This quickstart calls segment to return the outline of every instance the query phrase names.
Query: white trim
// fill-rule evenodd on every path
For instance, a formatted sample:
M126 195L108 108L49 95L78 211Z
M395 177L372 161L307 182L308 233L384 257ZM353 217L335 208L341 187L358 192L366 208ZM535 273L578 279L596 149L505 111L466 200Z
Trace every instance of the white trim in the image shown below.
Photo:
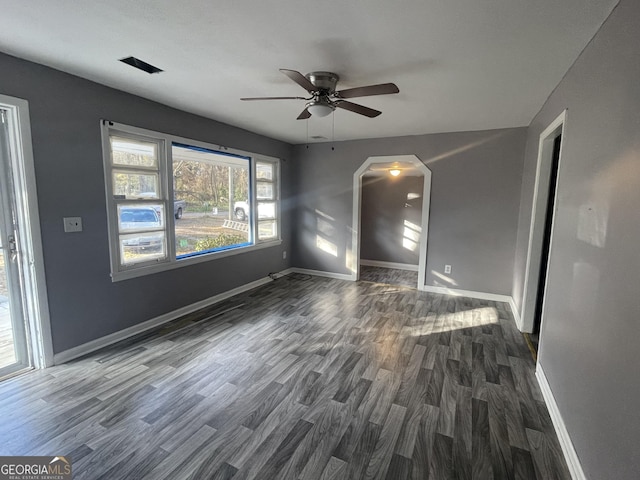
M43 253L35 176L34 158L33 154L28 101L0 94L0 107L12 112L16 120L13 126L19 144L14 146L18 164L16 186L24 195L17 200L19 223L23 228L20 238L24 262L25 287L30 292L26 296L25 309L28 322L30 326L30 341L32 345L32 360L36 368L44 368L53 365L53 350Z
M419 272L419 266L417 265L401 263L391 262L372 260L360 259L360 265L395 269Z
M522 320L519 312L512 297L509 297L509 303L512 313L515 322L518 329L521 331L523 330L522 325Z
M576 452L552 391L541 365L538 363L536 366L536 377L540 386L542 394L544 398L564 455L570 473L573 480L587 480Z
M467 297L485 300L501 302L510 303L511 297L507 295L503 295L457 289L452 289L445 287L429 286L425 284L424 291L428 292L447 295Z
M58 365L88 354L105 347L156 327L203 308L217 303L244 292L265 284L271 282L272 278L266 277L235 288L200 301L167 313L133 326L113 333L86 343L61 352L54 355L54 364Z
M354 281L353 276L348 274L342 274L317 270L308 269L294 267L287 269L280 273L284 275L291 273L297 273L310 275L330 278L349 281Z
M117 273L117 275L112 275L112 282L116 282L146 275L170 270L227 257L278 246L282 244L282 240L266 241L243 247L239 247L201 255L179 259L173 262L163 263L142 268L126 270Z
M508 303L515 312L513 299L507 295L503 295L480 292L457 289L450 289L445 287L427 286L425 284L423 291L432 293L456 296L466 297L499 302ZM341 280L354 281L351 274L341 274L330 272L292 267L279 273L282 275L286 275L290 273L298 273L337 279ZM516 315L514 312L514 318Z
M420 242L419 247L418 280L417 288L423 291L425 287L428 232L430 201L431 179L431 170L415 155L396 155L392 156L372 156L367 158L355 172L353 178L353 198L351 264L346 266L353 271L349 278L354 281L359 279L360 251L361 210L360 206L362 185L362 177L371 165L396 162L403 163L410 163L424 175L423 188L423 195Z
M564 132L567 114L566 109L539 135L539 140L535 182L531 213L531 217L523 293L520 330L524 332L532 332L534 327L535 306L537 294L541 261L541 244L534 252L534 242L544 235L546 208L548 201L548 187L541 190L541 173L543 166L548 167L553 155L553 142L559 128L564 139ZM561 141L560 154L558 164L558 172L562 158L562 152L565 141ZM550 256L553 235L553 223L549 249ZM557 199L558 191L556 187L554 203Z

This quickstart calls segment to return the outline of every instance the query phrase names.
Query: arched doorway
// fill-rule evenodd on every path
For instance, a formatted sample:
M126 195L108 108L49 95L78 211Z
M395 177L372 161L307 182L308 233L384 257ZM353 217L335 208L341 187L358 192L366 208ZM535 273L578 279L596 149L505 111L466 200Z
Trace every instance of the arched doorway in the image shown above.
M360 276L360 257L362 234L362 200L363 178L367 173L376 172L393 175L393 170L399 170L401 175L408 170L412 172L423 176L422 192L418 192L422 200L420 220L419 225L412 223L405 227L407 233L404 237L411 236L411 241L417 240L418 258L418 277L417 288L422 291L425 287L428 228L431 181L431 172L416 155L395 155L393 156L378 156L370 157L354 172L353 187L353 207L352 254L351 263L352 279L357 280ZM406 238L400 238L399 243L406 242Z

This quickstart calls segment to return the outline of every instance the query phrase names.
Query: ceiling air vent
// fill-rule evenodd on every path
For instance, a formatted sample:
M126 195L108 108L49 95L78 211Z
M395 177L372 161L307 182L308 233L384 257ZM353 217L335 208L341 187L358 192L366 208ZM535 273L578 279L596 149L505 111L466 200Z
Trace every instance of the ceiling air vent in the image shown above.
M156 67L137 58L131 56L129 57L120 59L120 61L150 74L162 72L162 70Z
M327 140L327 137L325 137L321 135L314 135L309 137L312 139L317 140Z

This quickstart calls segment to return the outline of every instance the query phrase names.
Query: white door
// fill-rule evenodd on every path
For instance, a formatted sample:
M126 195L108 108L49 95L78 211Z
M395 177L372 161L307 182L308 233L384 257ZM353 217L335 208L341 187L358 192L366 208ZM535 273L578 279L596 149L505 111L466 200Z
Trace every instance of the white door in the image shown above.
M18 233L15 193L13 182L9 127L9 111L0 108L0 379L16 371L31 367L32 363L30 357L27 339L27 325L25 321L23 300L24 295L20 269L20 260L21 253L18 247Z

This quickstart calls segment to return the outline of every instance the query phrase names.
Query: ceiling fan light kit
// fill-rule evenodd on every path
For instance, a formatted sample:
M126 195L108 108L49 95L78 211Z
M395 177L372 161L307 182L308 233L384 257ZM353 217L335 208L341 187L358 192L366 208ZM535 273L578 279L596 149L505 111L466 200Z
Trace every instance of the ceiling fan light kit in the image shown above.
M329 115L335 110L335 106L331 105L327 103L319 102L316 103L310 102L306 108L309 113L314 116L320 117L324 117Z
M312 96L308 98L300 97L261 97L241 98L241 100L271 100L302 99L307 101L305 108L296 119L307 119L311 116L323 117L327 116L337 108L347 110L371 118L378 117L382 112L357 104L348 101L344 99L367 96L382 95L399 93L398 87L392 83L379 84L336 91L336 87L340 76L331 72L318 71L309 73L306 76L297 71L288 69L280 69L280 71L307 91Z

